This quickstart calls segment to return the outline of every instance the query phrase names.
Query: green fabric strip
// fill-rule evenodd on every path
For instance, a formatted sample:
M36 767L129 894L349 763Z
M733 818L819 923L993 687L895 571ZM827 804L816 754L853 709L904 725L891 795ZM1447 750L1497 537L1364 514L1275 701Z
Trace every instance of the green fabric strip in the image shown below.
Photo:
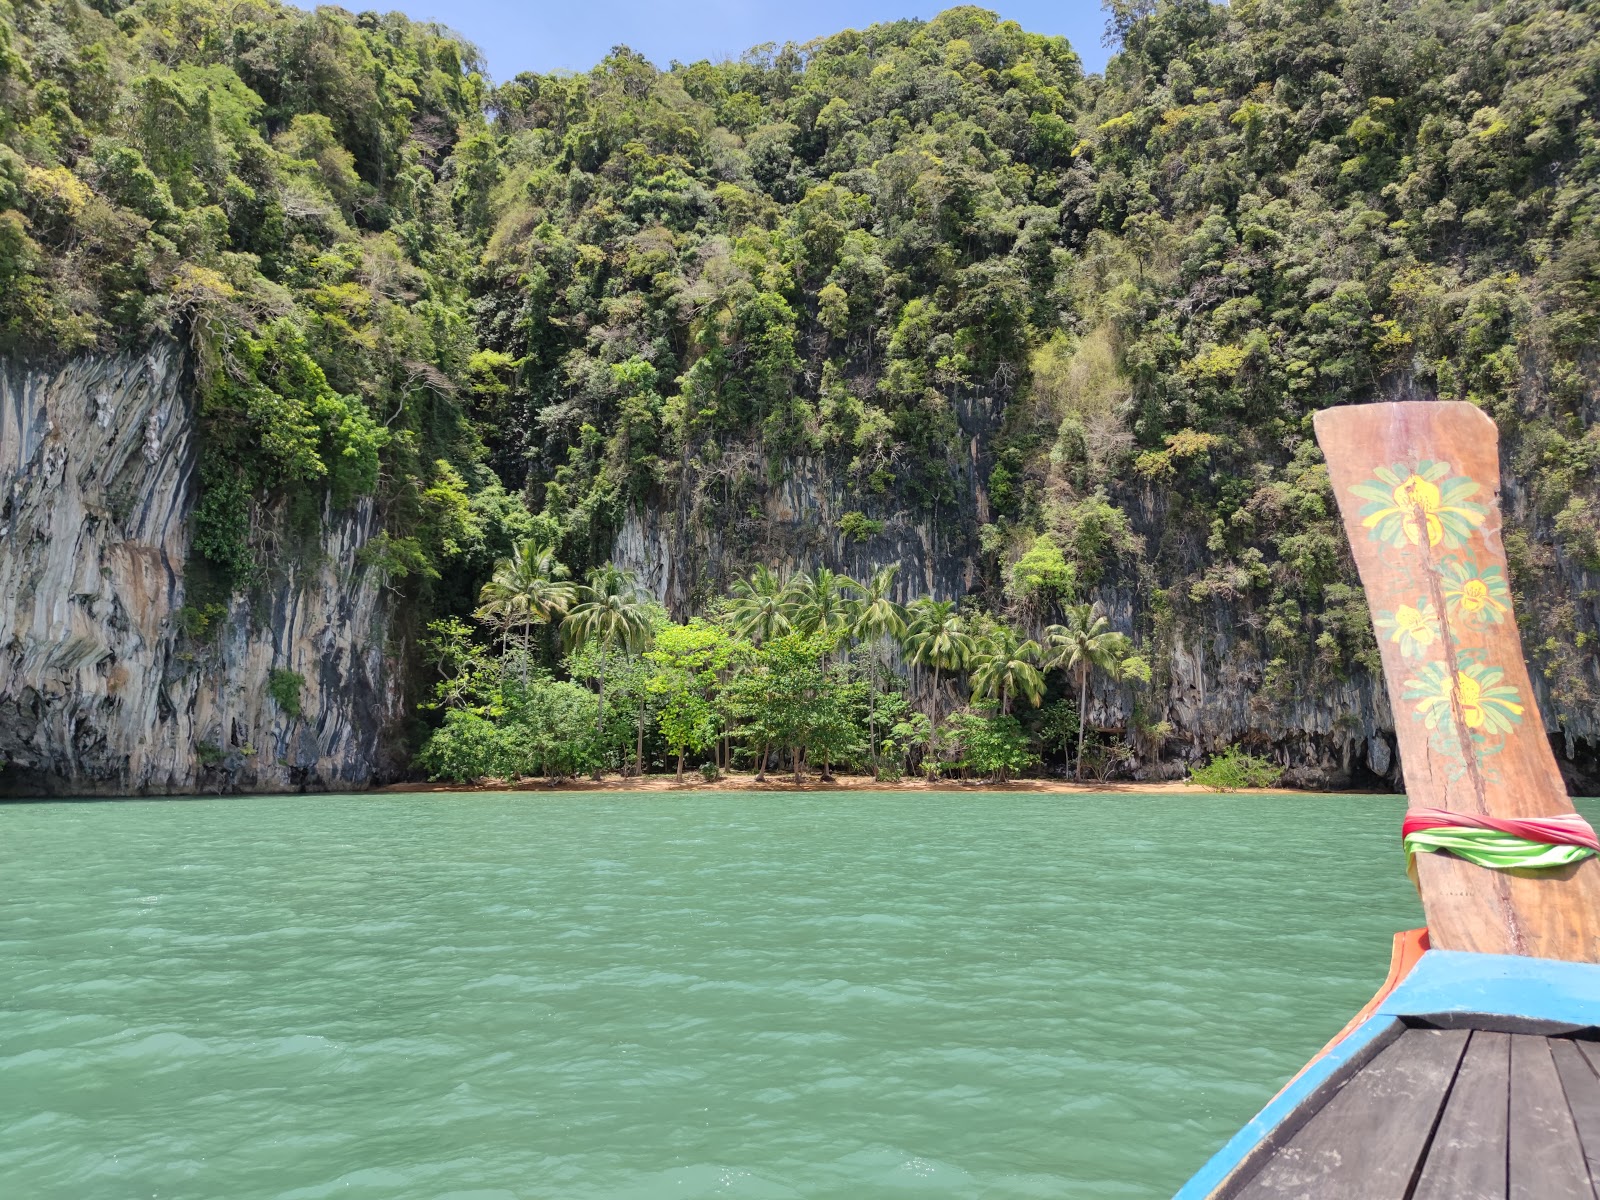
M1551 844L1529 840L1499 831L1460 827L1448 827L1415 832L1405 837L1404 844L1408 857L1416 853L1446 850L1477 865L1496 870L1564 867L1588 857L1595 852L1584 846Z

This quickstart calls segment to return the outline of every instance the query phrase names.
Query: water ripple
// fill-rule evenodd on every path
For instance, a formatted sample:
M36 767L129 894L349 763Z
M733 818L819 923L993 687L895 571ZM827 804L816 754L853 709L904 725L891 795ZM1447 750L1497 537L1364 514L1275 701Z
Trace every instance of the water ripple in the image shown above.
M666 1198L1149 1198L1167 1195L1370 995L1384 973L1389 933L1421 918L1400 866L1396 798L1071 797L913 794L708 795L298 798L0 806L0 1180L20 1200L321 1200L662 1200Z

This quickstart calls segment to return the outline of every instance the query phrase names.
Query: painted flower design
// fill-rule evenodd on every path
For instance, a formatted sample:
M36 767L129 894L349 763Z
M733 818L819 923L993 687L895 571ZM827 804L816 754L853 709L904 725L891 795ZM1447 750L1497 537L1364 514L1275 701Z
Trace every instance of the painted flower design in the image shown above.
M1466 476L1452 476L1450 464L1425 459L1412 468L1399 464L1374 470L1375 479L1353 487L1351 492L1367 502L1360 510L1364 527L1372 530L1372 536L1396 548L1421 545L1425 534L1429 546L1459 547L1487 516L1487 508L1468 499L1479 491L1479 485Z
M1452 614L1461 613L1484 622L1500 623L1510 610L1510 596L1508 584L1500 565L1493 565L1479 572L1476 562L1456 559L1441 564L1446 602Z
M1459 702L1465 724L1477 734L1507 734L1520 724L1524 708L1516 688L1503 683L1505 670L1482 663L1468 663L1453 671L1436 661L1423 667L1417 677L1406 681L1405 699L1417 701L1415 713L1431 731L1451 722L1452 698Z
M1425 649L1440 637L1440 628L1436 612L1432 603L1424 600L1416 607L1402 605L1392 614L1385 612L1378 614L1375 621L1376 627L1398 645L1403 657L1422 657Z

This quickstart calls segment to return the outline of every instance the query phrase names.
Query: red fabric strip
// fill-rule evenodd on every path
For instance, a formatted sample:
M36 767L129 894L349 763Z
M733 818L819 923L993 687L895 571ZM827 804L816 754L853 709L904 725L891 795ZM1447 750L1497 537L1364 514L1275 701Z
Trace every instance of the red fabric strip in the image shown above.
M1496 830L1532 841L1555 845L1575 845L1587 847L1600 854L1600 839L1588 821L1576 813L1534 818L1501 818L1452 812L1435 808L1423 808L1408 812L1403 823L1402 837L1424 830L1446 827L1463 827Z

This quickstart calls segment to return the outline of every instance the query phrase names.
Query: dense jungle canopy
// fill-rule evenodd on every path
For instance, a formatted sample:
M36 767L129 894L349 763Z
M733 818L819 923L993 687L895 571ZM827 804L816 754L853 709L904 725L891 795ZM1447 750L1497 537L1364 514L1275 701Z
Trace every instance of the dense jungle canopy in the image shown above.
M1600 4L1582 0L1118 0L1107 7L1119 48L1103 76L1085 76L1071 47L971 7L711 62L656 66L621 46L589 73L487 79L476 51L448 31L390 14L177 0L0 0L0 353L34 360L173 337L188 344L205 440L190 619L199 638L219 597L273 568L260 539L289 546L331 505L376 496L387 532L363 551L424 620L470 614L496 561L527 537L544 539L576 574L605 562L630 508L672 510L686 527L721 524L734 548L694 583L694 609L770 552L756 499L799 460L826 461L855 497L836 533L867 544L897 515L958 509L961 472L976 467L980 562L968 603L1027 625L1115 580L1136 598L1127 623L1160 678L1166 645L1196 607L1224 603L1265 645L1264 699L1376 667L1375 642L1311 432L1310 413L1328 405L1401 395L1468 399L1499 421L1513 484L1507 542L1531 651L1557 713L1595 705L1594 598L1570 582L1600 577L1600 391L1594 350L1600 307ZM994 416L978 440L961 419L975 404Z

